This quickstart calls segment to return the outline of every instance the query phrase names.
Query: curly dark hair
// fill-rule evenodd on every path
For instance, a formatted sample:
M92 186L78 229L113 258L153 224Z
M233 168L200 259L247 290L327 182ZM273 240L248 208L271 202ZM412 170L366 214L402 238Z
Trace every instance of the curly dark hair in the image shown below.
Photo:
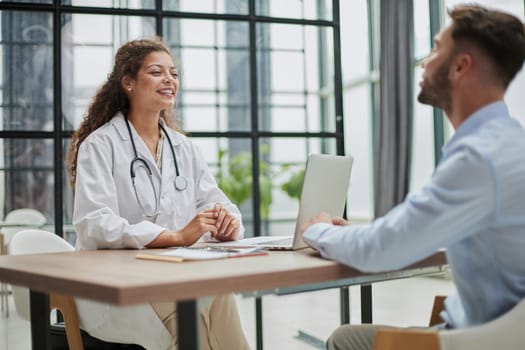
M453 22L452 37L459 48L464 43L473 45L483 52L491 61L497 75L505 88L508 86L522 67L525 59L525 28L523 23L515 16L499 11L485 8L478 5L460 5L447 11Z
M156 38L154 39L146 39L134 40L126 43L119 48L115 56L113 70L108 76L107 80L96 93L78 130L73 134L66 158L66 166L68 167L71 179L71 186L74 188L76 180L77 170L77 162L79 146L91 133L112 119L119 112L126 116L130 105L128 97L121 83L122 78L126 76L135 79L145 59L150 53L162 51L167 53L173 57L168 47L159 39ZM181 131L175 121L175 109L162 110L160 116L168 127Z

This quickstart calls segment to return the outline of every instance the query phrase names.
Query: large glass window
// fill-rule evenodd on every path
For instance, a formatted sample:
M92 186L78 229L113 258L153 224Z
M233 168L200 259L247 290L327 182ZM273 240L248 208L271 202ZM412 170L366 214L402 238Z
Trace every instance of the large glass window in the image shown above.
M190 132L206 132L249 131L251 127L250 118L250 72L249 49L249 29L247 23L238 21L175 19L164 20L164 38L179 60L181 85L178 110L184 129Z
M431 35L431 31L429 18L430 14L429 3L426 1L414 1L414 59L415 65L414 69L413 94L413 124L412 143L413 141L410 181L410 190L415 191L419 190L428 180L432 174L435 165L434 150L435 145L434 134L434 123L433 110L431 106L421 104L416 100L419 93L419 83L422 77L422 71L420 63L430 52L432 40Z
M297 212L302 175L309 152L343 153L342 96L337 55L339 51L339 14L332 0L283 1L265 0L35 0L0 2L1 39L0 44L0 145L1 217L11 210L26 207L38 209L48 218L49 228L74 243L75 235L71 224L73 196L64 162L71 135L79 126L92 98L111 70L116 50L126 41L144 37L160 36L173 51L180 72L181 86L177 104L177 116L183 128L198 146L222 189L241 208L247 236L292 234Z
M258 82L259 98L259 129L273 131L335 131L333 80L333 38L331 28L282 24L259 24L257 28L257 54L258 70L260 78Z
M153 18L149 17L84 14L63 14L62 19L61 71L62 75L62 101L63 129L68 130L73 130L77 128L87 110L88 104L98 88L102 85L112 68L114 54L117 48L122 44L127 41L144 37L153 37L155 33L155 23ZM97 28L97 30L87 30L87 28Z
M332 5L330 0L312 0L292 1L270 0L268 1L256 1L256 13L259 15L275 17L297 18L308 19L319 19L332 20Z
M52 15L46 12L16 11L0 10L1 29L0 58L2 66L0 72L0 133L5 136L0 138L0 177L2 181L0 188L1 217L12 210L24 207L37 209L45 215L50 223L55 221L54 194L54 154L53 141L49 138L54 130L54 97L53 34Z
M171 11L194 12L198 13L229 14L248 14L248 0L197 0L199 1L191 0L163 0L163 9Z
M0 55L2 62L2 67L0 79L2 94L1 93L0 110L1 130L48 131L53 131L53 93L54 89L53 80L53 35L52 16L48 13L24 11L0 11L1 31Z
M379 14L375 9L378 2L363 0L347 2L341 1L341 27L342 75L343 83L345 152L354 156L354 162L347 205L347 216L354 222L368 222L373 216L373 150L372 127L376 101L373 94L378 88L378 64L373 53L374 46L378 44L377 29L375 19Z

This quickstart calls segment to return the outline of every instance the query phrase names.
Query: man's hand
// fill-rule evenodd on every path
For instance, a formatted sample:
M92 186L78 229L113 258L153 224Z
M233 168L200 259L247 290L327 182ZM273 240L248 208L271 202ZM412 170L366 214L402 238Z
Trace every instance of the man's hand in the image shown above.
M319 223L324 223L331 224L339 226L343 226L350 225L350 222L347 221L341 217L330 217L327 213L323 212L318 215L313 217L306 223L301 227L301 232L303 235L307 228L314 224Z
M332 224L335 225L340 226L344 226L351 225L351 223L341 217L332 217Z
M319 214L310 218L308 222L307 222L301 226L301 232L303 235L307 228L317 223L323 223L332 224L332 220L330 216L325 212L323 212Z

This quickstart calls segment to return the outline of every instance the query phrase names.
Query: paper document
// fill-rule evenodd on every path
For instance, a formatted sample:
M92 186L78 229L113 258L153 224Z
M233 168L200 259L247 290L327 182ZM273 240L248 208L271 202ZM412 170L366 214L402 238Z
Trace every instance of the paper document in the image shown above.
M172 248L166 251L156 252L149 252L146 250L137 254L136 258L143 259L160 260L181 262L187 260L204 260L228 258L238 257L268 254L264 250L258 247L242 248L230 248L205 246L205 247Z

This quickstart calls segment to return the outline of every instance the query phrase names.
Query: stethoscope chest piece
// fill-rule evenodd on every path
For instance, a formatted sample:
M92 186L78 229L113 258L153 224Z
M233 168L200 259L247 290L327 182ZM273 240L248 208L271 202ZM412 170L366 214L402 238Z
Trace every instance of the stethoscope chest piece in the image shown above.
M182 176L176 176L175 179L175 187L177 190L182 191L186 190L188 186L188 182L186 178Z

